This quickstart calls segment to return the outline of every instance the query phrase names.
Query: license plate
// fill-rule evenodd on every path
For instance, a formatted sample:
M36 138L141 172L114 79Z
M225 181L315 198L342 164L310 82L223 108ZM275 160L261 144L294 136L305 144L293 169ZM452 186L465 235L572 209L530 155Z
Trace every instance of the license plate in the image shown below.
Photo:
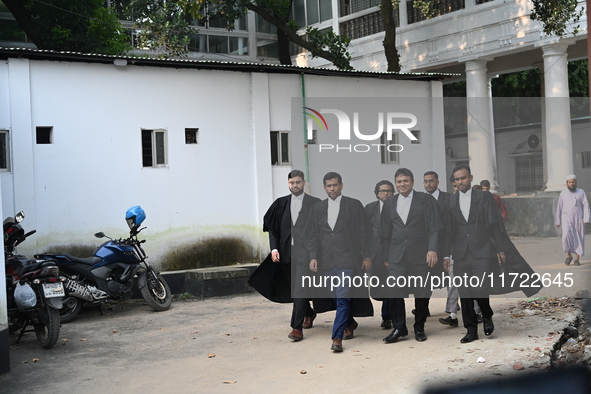
M46 298L51 298L64 297L65 295L63 284L60 282L56 283L47 283L43 284L43 288L44 292Z

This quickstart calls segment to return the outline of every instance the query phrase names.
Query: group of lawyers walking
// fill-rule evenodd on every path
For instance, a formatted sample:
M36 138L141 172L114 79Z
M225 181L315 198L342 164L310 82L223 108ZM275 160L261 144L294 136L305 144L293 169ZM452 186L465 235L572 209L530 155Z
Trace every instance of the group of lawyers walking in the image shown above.
M409 334L406 322L405 299L414 294L414 337L419 342L426 341L425 322L429 313L429 302L432 292L428 277L452 269L455 276L484 278L502 268L529 274L534 272L518 253L506 234L500 210L492 194L486 191L472 189L473 178L469 166L461 165L453 170L452 182L459 192L454 195L439 190L438 174L432 170L423 175L425 192L414 190L415 176L409 169L401 168L396 171L393 184L386 180L378 182L374 191L378 199L364 207L360 201L343 195L344 182L340 174L331 171L323 177L323 186L328 198L322 200L304 193L305 179L303 172L294 169L288 176L289 195L277 199L265 214L263 230L269 232L271 253L250 278L249 283L268 299L278 302L293 302L290 339L298 342L304 338L303 329L312 327L318 313L336 310L331 339L331 349L336 352L343 351L342 339L352 339L358 325L354 317L373 316L373 307L369 296L382 301L382 327L393 329L382 341L392 343ZM466 332L459 342L468 343L478 339L478 316L473 306L481 307L484 334L490 336L495 329L488 295L518 290L514 288L494 289L485 281L475 286L465 283L459 287L462 318ZM369 277L376 278L380 286L354 285L355 281L343 279ZM309 286L313 281L304 281L311 276L325 279L324 286ZM530 296L538 291L531 289L521 289ZM332 281L325 278L339 278Z

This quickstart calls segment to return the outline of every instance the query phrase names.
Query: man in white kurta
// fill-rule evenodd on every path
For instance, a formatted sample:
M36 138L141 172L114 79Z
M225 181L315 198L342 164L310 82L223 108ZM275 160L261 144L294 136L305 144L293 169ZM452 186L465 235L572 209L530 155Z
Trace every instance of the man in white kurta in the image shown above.
M572 252L576 253L576 258L573 265L580 265L579 258L584 255L584 247L585 223L589 224L591 213L585 192L577 187L576 175L568 175L566 184L568 188L561 192L555 217L555 223L557 228L562 227L562 241L564 252L568 254L565 264L570 265L572 258Z

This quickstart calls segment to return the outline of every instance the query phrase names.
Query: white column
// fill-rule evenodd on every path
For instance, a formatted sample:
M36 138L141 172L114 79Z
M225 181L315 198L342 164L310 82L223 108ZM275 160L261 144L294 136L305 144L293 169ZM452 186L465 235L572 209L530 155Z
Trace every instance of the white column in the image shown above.
M339 19L340 15L339 4L339 0L332 0L331 4L332 6L332 29L335 34L339 35L340 33Z
M567 58L566 50L568 45L561 41L542 46L544 67L544 106L545 114L544 118L545 128L545 164L547 175L546 192L561 191L565 186L565 176L574 172L569 96Z
M257 49L256 28L256 14L252 11L248 11L247 16L248 41L248 55L253 61L257 61L257 53L258 47Z
M407 1L405 0L400 0L399 3L398 7L399 17L399 27L404 27L408 25L408 20Z
M469 163L475 184L485 179L489 180L491 184L491 191L496 191L497 185L497 177L496 158L492 112L491 98L486 65L487 59L475 59L466 62L466 84L467 106L467 116Z

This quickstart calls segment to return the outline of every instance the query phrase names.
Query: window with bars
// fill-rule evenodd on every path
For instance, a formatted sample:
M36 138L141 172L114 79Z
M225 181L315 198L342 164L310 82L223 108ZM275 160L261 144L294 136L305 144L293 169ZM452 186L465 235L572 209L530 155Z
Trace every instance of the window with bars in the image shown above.
M529 156L515 157L515 169L516 187L517 191L530 191L541 190L543 186L543 159L541 155L533 155Z
M7 130L0 130L0 170L10 170L9 142L9 134Z
M424 5L415 4L415 0L407 1L407 18L408 24L410 24L433 18L439 16L452 12L460 10L465 8L465 0L428 0L424 2Z
M384 31L383 20L379 10L376 12L343 22L339 24L340 30L340 34L352 40L378 33ZM399 18L398 9L395 9L394 14L394 19L396 22L396 27L399 27Z
M381 164L400 164L399 152L401 147L398 144L398 133L393 132L391 141L387 139L387 132L384 132L380 137L380 144Z
M582 168L591 168L591 151L587 151L589 152L582 152Z

